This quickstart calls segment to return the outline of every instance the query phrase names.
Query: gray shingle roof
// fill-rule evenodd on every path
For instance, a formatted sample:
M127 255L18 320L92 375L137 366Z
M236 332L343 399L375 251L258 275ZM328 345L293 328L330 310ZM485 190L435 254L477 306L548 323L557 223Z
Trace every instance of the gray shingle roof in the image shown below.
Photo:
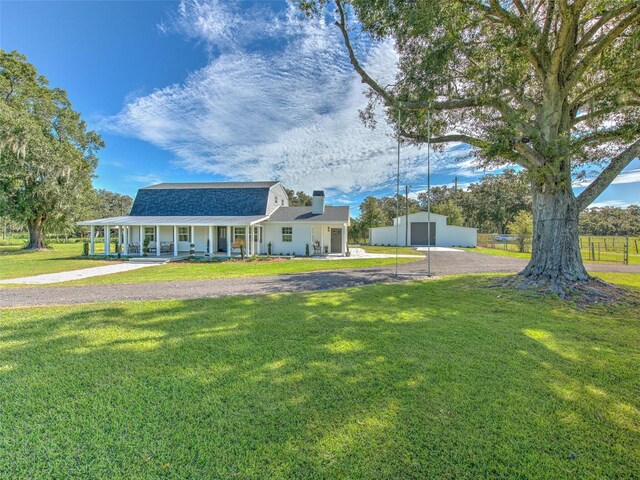
M266 214L269 188L279 182L212 182L206 183L160 184L140 189L136 196L130 215L135 216L253 216Z
M200 188L205 189L216 188L214 189L231 188L269 188L280 182L277 181L259 181L257 182L201 182L179 183L160 183L145 187L142 189L196 189Z
M98 226L106 225L121 226L127 225L164 226L182 225L187 226L195 225L232 226L242 226L254 224L266 219L267 217L263 215L257 216L156 216L123 216L106 218L87 221L77 222L77 225L89 226L93 225Z
M347 223L349 220L349 206L325 206L325 210L323 214L312 214L312 207L280 207L270 215L269 221L278 222L296 222L294 221L309 222L340 223Z

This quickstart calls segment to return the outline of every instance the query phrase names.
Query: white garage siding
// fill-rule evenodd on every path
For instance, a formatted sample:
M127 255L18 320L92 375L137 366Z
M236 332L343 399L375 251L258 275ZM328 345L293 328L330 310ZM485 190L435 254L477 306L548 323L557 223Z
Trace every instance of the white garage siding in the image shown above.
M430 221L436 225L436 246L449 247L475 247L477 244L477 229L473 228L447 225L447 217L442 215L432 213ZM405 223L406 217L403 216L398 219L394 219L394 226L372 228L369 232L369 240L371 245L390 245L395 246L397 237L400 246L407 245L405 234L406 230ZM411 223L416 222L427 222L428 212L420 212L418 213L410 214L408 220L409 225L408 232L408 237L411 241ZM396 238L396 224L398 224L397 234Z

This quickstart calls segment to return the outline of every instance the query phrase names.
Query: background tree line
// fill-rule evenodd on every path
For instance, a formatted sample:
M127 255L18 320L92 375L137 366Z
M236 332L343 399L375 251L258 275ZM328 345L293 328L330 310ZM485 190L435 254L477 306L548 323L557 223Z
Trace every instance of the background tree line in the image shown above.
M66 237L79 237L86 231L87 227L79 227L74 222L94 218L103 218L128 215L134 202L131 196L114 192L104 189L97 189L93 188L85 192L84 198L76 205L76 209L73 214L66 217L66 222L58 222L45 225L44 232L45 237L49 236ZM3 241L13 236L21 236L29 231L26 223L14 220L9 215L0 216L1 237Z
M532 212L532 201L530 185L526 173L509 169L500 174L488 174L476 183L472 183L465 189L444 185L431 188L431 208L433 213L447 215L449 225L467 226L477 228L482 233L507 233L508 227L521 211ZM351 219L351 238L360 242L367 241L369 228L388 225L392 225L398 208L401 215L409 214L421 211L427 211L429 199L426 192L419 192L407 200L405 195L379 198L370 195L360 204L360 216Z
M527 172L508 169L500 174L490 174L462 189L444 185L431 187L432 212L448 216L448 224L478 228L479 233L514 234L525 231L526 217L523 213L530 215L532 211L532 197ZM427 211L428 199L426 192L420 192L407 200L405 195L378 198L374 196L366 197L360 205L360 216L351 219L350 239L355 242L367 242L369 228L392 225L399 205L400 216L421 211ZM626 208L615 207L593 208L587 209L580 214L579 226L581 235L620 236L640 236L640 206L632 205Z
M640 205L631 205L625 208L615 207L591 208L584 211L580 214L579 226L581 235L606 236L640 236Z

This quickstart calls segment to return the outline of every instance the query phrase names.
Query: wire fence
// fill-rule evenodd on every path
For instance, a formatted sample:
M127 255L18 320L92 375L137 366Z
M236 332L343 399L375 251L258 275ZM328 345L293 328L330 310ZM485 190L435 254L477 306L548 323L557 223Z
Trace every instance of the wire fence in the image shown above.
M640 264L640 237L585 236L580 236L580 250L584 261L630 264ZM487 248L516 252L531 253L531 238L527 238L522 243L517 236L496 234L478 234L478 247Z

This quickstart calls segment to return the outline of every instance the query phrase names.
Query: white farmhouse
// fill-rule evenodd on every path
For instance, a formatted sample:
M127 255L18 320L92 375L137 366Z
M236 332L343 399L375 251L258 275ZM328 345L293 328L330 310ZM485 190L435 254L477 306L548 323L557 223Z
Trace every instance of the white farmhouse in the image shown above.
M428 245L446 247L475 247L477 243L477 229L472 228L448 225L446 216L432 213L430 215L431 228L429 233L427 211L407 215L395 218L392 226L371 228L369 232L369 241L371 245L390 245L395 246L397 242L401 246L424 246ZM431 241L427 238L430 232Z
M271 254L276 255L322 255L335 254L345 256L347 252L347 229L349 225L349 206L326 206L324 191L314 191L312 207L290 207L286 190L279 181L262 182L163 183L139 189L129 215L85 221L77 224L91 227L90 253L94 255L96 226L104 230L105 255L111 255L110 236L113 230L117 234L125 256L141 256L146 243L149 255L172 257L188 254L193 247L196 255L229 256L239 253L239 245L243 246L247 255Z

